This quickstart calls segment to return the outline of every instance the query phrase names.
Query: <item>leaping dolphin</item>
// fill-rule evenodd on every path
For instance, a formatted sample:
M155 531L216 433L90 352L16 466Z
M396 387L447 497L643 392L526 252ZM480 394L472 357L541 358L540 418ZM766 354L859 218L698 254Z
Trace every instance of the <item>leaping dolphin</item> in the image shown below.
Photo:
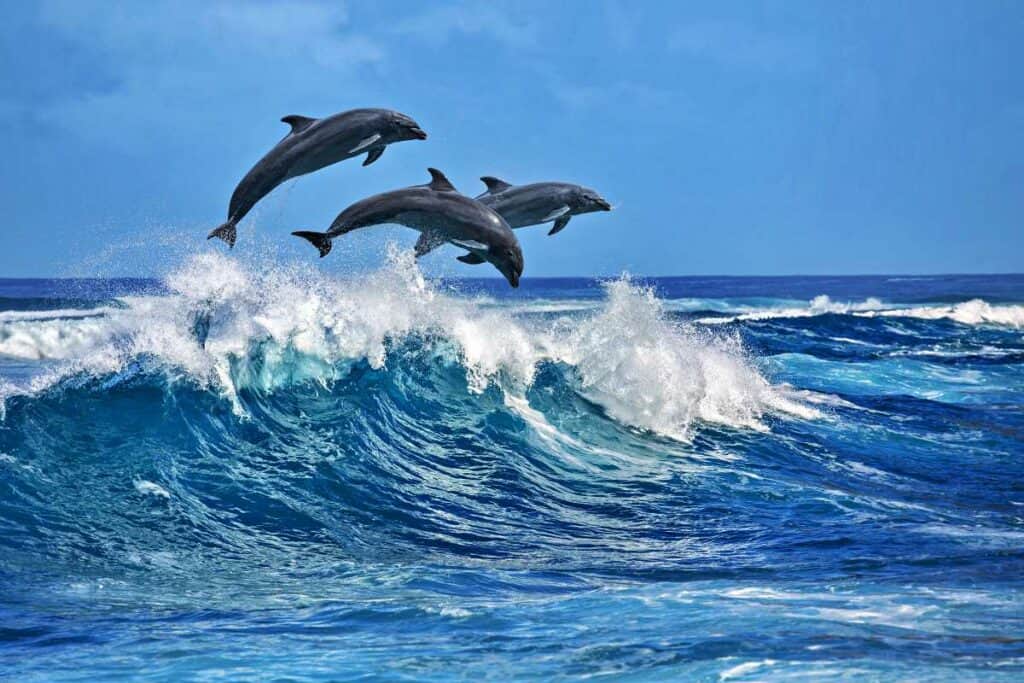
M515 186L493 176L485 176L481 178L488 190L476 198L481 202L497 211L514 229L554 221L554 225L548 234L553 235L565 228L572 216L599 211L611 211L611 205L594 190L575 184L556 182L542 182L519 186Z
M250 170L234 190L229 205L227 222L210 232L207 238L219 237L232 248L236 239L236 224L251 210L255 204L286 180L316 171L330 165L366 152L363 166L371 164L381 156L387 145L406 140L426 139L427 135L412 118L398 112L384 109L355 109L319 119L296 115L285 116L281 120L291 126L291 131Z
M322 257L330 253L333 239L357 229L387 223L396 223L419 230L421 235L415 247L417 257L446 242L467 250L458 260L470 264L491 263L504 275L512 287L518 287L524 264L521 248L507 222L497 213L480 202L459 193L441 171L430 167L431 183L378 194L354 203L339 214L326 232L298 231L292 234L306 239L316 247Z

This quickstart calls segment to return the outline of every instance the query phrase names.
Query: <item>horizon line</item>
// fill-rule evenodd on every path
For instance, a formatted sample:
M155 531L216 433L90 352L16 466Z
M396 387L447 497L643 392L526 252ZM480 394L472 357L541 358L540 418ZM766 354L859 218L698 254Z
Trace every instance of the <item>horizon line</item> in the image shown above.
M632 278L653 279L686 278L730 278L734 279L753 278L767 279L798 278L826 278L907 277L1023 277L1024 272L953 272L931 273L857 273L835 274L803 274L799 273L775 275L757 274L738 275L732 274L647 275L632 273L625 270L616 275L560 275L523 277L522 281L533 280L561 280L584 279L596 280L616 278L626 275ZM103 276L20 276L14 277L0 276L0 281L51 280L81 281L94 280L162 280L164 276L152 275L105 275ZM504 282L502 277L464 276L443 276L435 278L428 275L428 279L455 280L495 281Z

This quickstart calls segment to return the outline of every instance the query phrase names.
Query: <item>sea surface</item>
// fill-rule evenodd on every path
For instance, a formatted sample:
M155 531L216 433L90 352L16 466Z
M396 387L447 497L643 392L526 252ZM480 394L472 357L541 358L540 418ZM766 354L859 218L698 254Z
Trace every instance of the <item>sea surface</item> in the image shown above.
M311 267L253 267L224 256L194 256L162 280L1 280L0 299L0 679L16 681L177 680L703 680L1024 680L1024 276L526 279L518 291L497 280L426 279L408 254L395 253L388 264L360 278L328 276Z

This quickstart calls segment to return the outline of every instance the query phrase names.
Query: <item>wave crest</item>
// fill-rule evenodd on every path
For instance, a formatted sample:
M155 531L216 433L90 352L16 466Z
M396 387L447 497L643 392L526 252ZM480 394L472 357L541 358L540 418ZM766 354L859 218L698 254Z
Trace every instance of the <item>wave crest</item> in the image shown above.
M583 393L606 408L613 417L624 423L683 439L689 438L691 429L697 420L751 428L762 428L761 417L770 409L800 413L809 417L811 412L785 400L779 390L768 383L746 359L738 338L734 336L713 336L688 325L670 322L652 289L639 288L625 278L607 284L608 305L597 315L585 320L571 337L560 358L575 367L580 376Z
M387 266L358 279L334 279L313 268L277 266L250 269L230 257L214 254L196 255L165 280L171 295L124 297L124 308L108 308L93 317L10 322L40 334L48 325L60 330L44 343L0 346L2 352L25 358L46 358L65 361L59 368L36 378L29 390L39 391L72 374L101 375L121 372L140 364L220 392L242 413L238 395L241 390L271 391L300 382L331 382L343 376L358 362L380 371L412 350L431 354L435 361L462 366L470 392L481 392L493 384L510 395L524 396L542 362L566 365L580 393L622 423L677 438L688 438L699 420L761 430L763 416L772 410L814 417L814 411L786 398L786 389L772 386L746 357L736 336L714 335L670 320L654 293L623 278L606 284L607 300L597 311L539 320L443 290L423 277L411 252L391 249Z
M827 314L848 315L859 317L897 317L930 320L948 319L966 325L994 325L1018 328L1024 327L1024 305L993 305L981 299L975 299L957 304L933 306L916 306L887 304L874 297L858 302L836 302L826 295L820 295L815 297L804 306L790 306L748 310L734 315L699 318L696 322L704 324L723 324L741 321L755 321L814 317Z

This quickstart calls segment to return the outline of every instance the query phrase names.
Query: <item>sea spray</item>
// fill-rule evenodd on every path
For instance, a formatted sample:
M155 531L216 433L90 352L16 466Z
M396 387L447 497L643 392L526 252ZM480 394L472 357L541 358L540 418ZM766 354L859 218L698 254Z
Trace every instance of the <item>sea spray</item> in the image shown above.
M639 287L626 276L606 284L607 304L601 312L582 321L564 345L560 359L576 368L584 395L606 408L610 415L621 422L684 440L690 438L695 424L700 421L757 429L764 428L760 418L771 408L791 409L793 404L782 399L746 358L737 339L733 336L713 335L689 325L670 322L652 289Z
M307 381L333 382L363 361L374 370L386 369L391 348L402 344L433 355L436 362L457 364L464 370L468 391L479 394L492 384L521 397L532 383L540 363L565 363L578 378L581 393L623 424L686 440L700 421L761 430L766 411L792 412L791 407L746 358L736 339L671 322L653 291L636 286L627 276L606 284L607 300L596 309L553 320L538 320L444 290L423 276L411 252L391 247L385 267L358 278L335 278L314 269L276 265L246 266L231 257L213 253L194 255L166 278L167 296L124 296L124 307L100 309L90 317L2 322L8 355L64 361L35 384L34 391L72 374L110 374L138 365L221 392L243 414L237 397L240 390L269 391ZM196 315L205 321L202 338L196 338Z
M814 317L829 314L869 317L913 318L927 320L949 320L966 325L990 325L1017 328L1024 327L1024 306L1011 304L999 305L976 299L954 304L935 306L918 306L886 303L873 296L862 301L849 302L833 301L828 295L818 295L804 305L792 305L751 308L733 315L733 310L722 311L730 315L698 318L695 322L710 325L731 323L741 321L755 321Z

